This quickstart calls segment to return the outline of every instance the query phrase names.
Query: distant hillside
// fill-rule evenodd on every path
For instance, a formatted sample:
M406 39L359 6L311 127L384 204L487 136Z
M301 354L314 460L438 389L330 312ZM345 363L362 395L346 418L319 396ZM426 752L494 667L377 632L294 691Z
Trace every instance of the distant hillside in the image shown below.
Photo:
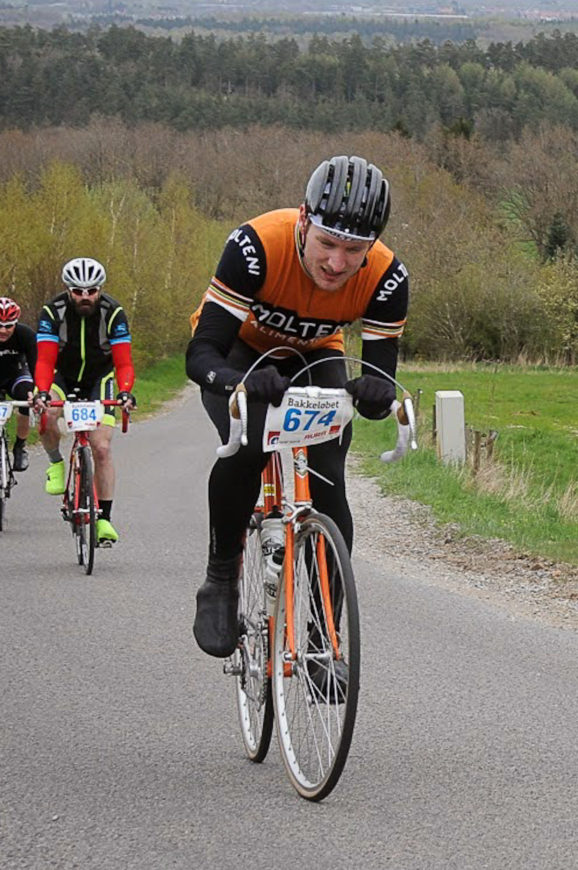
M485 51L472 42L435 44L430 40L393 46L377 36L368 48L358 34L336 40L316 35L303 49L292 36L270 41L262 34L219 41L214 34L202 35L188 34L180 40L148 36L137 28L113 26L105 30L94 26L85 34L61 28L49 31L26 28L0 28L0 126L5 128L47 124L86 124L94 114L119 117L128 123L154 120L181 130L282 123L290 127L325 131L370 129L382 131L396 130L407 136L422 138L439 125L451 136L468 138L475 133L494 142L518 137L525 128L536 128L544 122L578 129L578 35L556 31L552 37L539 36L527 43L491 43Z

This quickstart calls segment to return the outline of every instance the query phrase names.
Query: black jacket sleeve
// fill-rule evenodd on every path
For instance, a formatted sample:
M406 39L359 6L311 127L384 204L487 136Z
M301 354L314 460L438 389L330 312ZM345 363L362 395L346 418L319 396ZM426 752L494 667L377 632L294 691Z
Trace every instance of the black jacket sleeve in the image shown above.
M363 361L378 367L394 378L396 372L399 344L398 336L403 330L407 314L409 298L409 283L407 270L395 256L390 266L378 283L368 305L364 317L383 330L384 338L363 340L362 353ZM363 368L364 373L378 375L380 374L368 366Z
M211 392L222 394L230 394L244 374L227 365L226 358L239 330L241 323L237 318L215 303L206 302L193 338L189 342L186 353L186 371L189 378Z
M227 358L244 320L208 297L204 303L200 317L186 353L186 369L188 377L209 391L223 395L230 393L241 379L244 373L233 368L227 363ZM230 235L222 254L212 284L227 288L231 295L245 301L254 299L266 277L266 258L263 246L255 230L245 223Z

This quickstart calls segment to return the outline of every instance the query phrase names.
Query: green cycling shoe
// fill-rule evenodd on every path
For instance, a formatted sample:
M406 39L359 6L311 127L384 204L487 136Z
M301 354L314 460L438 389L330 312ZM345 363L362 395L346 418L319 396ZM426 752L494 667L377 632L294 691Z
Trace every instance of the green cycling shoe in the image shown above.
M45 492L51 495L62 495L65 491L65 468L64 459L58 462L52 463L47 470L46 475Z
M110 522L111 521L101 518L97 520L96 529L96 534L98 542L115 542L119 540L119 536L117 532Z

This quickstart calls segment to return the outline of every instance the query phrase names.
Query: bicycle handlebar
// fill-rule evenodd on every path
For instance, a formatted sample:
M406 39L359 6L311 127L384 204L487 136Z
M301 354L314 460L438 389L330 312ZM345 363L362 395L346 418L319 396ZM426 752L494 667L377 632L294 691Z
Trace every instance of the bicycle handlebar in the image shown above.
M46 409L40 411L39 433L42 434L45 432L46 424L44 414L47 409L51 407L63 407L66 403L70 403L76 401L82 401L84 400L68 399L64 400L60 399L51 399ZM121 432L127 433L130 419L130 413L123 408L122 413L122 419ZM96 400L106 407L118 407L123 405L123 401L116 399L105 399L103 400Z
M227 443L217 447L216 451L218 458L227 458L232 456L238 452L240 446L247 446L248 442L247 430L248 422L247 397L247 392L243 383L238 384L229 400L229 408L230 422L229 439Z
M417 448L417 431L415 414L412 397L407 391L404 391L401 403L395 399L391 406L391 412L395 415L398 431L398 435L397 442L393 450L383 452L380 456L380 460L386 463L390 463L400 459L407 453L408 447L415 451Z
M416 450L417 446L416 421L412 398L410 392L404 391L401 402L394 400L390 406L390 410L396 421L398 431L396 444L393 450L383 452L380 456L381 461L389 463L399 460L406 454L409 448ZM216 452L219 458L227 458L236 454L241 446L246 446L248 442L247 432L248 414L246 389L241 382L236 388L229 401L230 424L229 439L227 443L218 447ZM352 401L348 392L341 388L335 388L335 395ZM299 388L294 389L290 387L286 393L299 392Z
M10 405L12 408L17 407L30 407L29 402L25 400L16 400L6 399L4 395L0 394L0 405ZM0 432L4 427L12 413L11 409L9 414L4 414L0 415Z

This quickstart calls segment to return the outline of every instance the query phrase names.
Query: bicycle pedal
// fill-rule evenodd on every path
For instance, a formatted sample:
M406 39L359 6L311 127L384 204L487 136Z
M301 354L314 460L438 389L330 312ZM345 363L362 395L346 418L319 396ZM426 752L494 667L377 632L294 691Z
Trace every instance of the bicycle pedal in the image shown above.
M227 659L223 665L223 673L227 675L238 676L242 675L242 667L239 665L235 665L231 659Z

